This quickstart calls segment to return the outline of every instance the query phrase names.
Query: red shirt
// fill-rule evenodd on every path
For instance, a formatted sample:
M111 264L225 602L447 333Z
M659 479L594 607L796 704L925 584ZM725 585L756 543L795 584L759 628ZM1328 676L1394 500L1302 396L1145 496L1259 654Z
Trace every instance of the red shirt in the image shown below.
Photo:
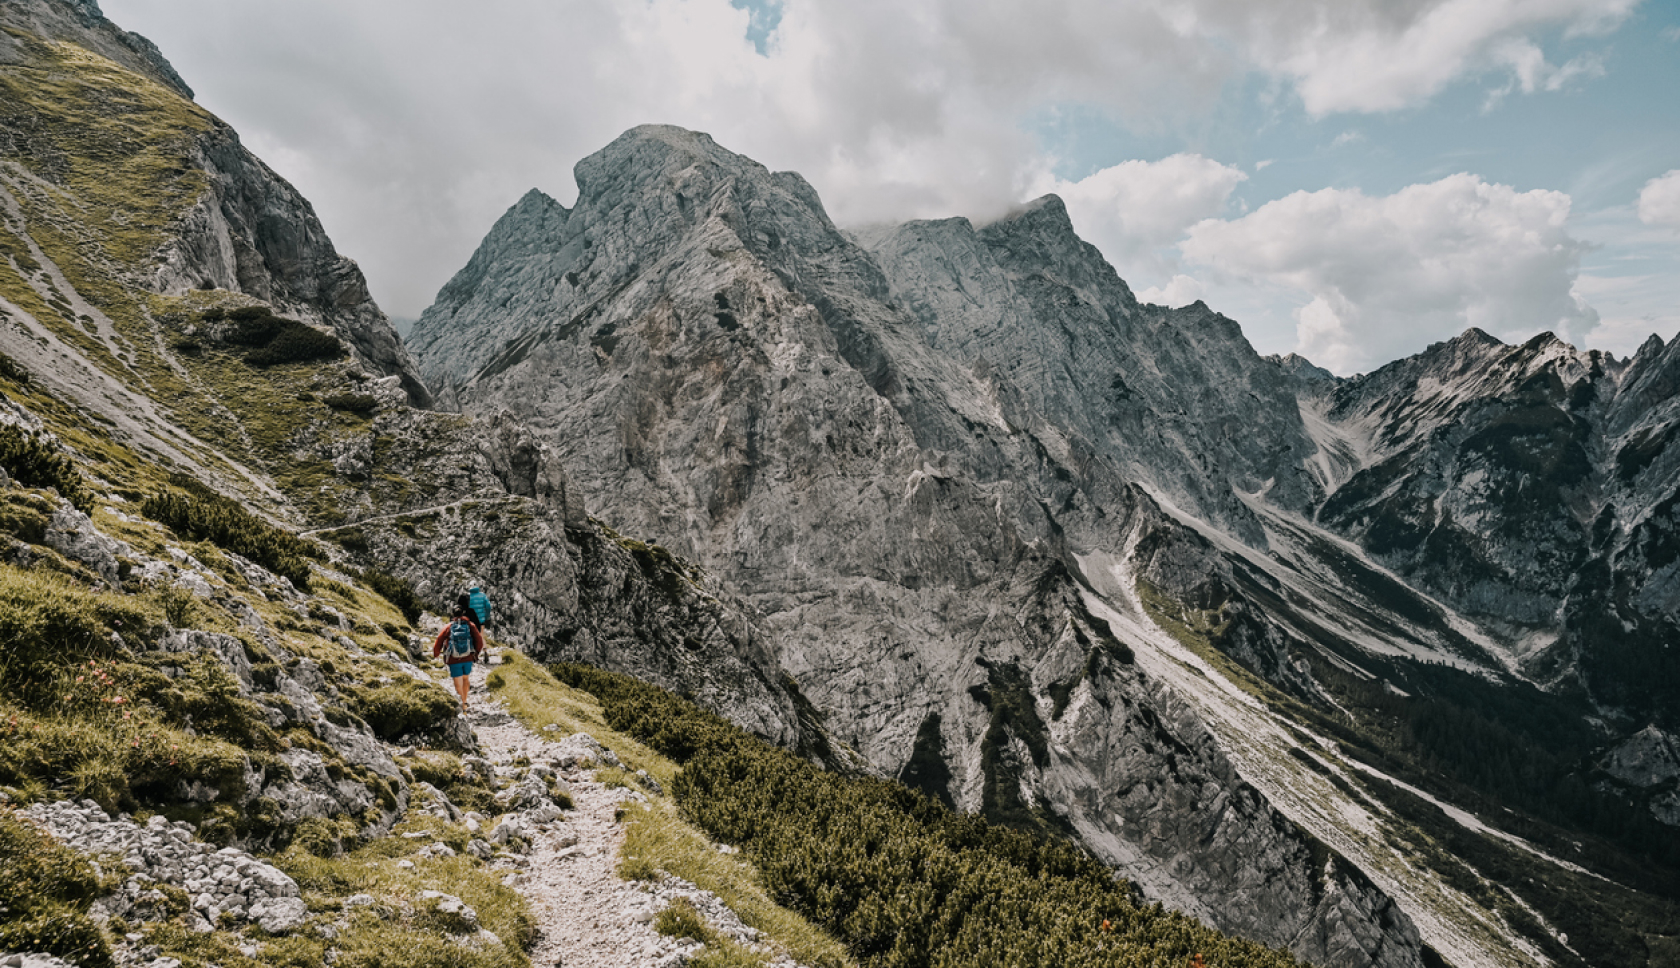
M473 644L473 651L467 656L456 658L451 658L451 663L476 662L485 648L479 626L471 617L464 617L470 627ZM441 655L448 641L453 619L449 624L445 625L439 633L434 643L433 654L434 658Z

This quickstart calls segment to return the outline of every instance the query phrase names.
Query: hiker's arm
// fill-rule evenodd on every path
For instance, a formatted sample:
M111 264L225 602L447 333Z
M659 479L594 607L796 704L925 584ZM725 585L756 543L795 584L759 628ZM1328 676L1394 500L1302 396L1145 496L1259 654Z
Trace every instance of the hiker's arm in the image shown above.
M472 631L475 650L475 656L484 652L485 648L483 637L478 625L468 624Z
M434 658L440 655L449 632L449 627L446 625L439 633L434 642L432 654Z

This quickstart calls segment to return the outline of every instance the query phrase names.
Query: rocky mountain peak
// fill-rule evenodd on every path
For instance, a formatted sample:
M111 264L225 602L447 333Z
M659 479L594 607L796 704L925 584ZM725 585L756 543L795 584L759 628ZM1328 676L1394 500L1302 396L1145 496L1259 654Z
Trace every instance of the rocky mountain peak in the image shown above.
M1291 353L1284 355L1270 355L1265 358L1274 362L1288 377L1314 388L1326 388L1334 385L1339 380L1332 372L1317 365L1299 354Z
M1096 248L1080 238L1072 223L1063 200L1055 194L1048 194L1030 202L1008 215L981 228L979 233L989 244L1008 251L1013 270L1022 274L1046 272L1073 285L1098 287L1117 303L1117 307L1128 316L1138 305L1130 289Z

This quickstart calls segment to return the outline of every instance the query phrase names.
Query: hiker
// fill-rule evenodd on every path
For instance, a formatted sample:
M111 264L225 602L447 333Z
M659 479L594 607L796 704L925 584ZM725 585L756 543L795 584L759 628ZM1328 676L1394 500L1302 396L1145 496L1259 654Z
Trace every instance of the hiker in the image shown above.
M450 622L441 630L434 644L433 657L444 656L460 700L462 713L466 713L470 687L469 678L474 663L485 649L477 616L471 605L469 595L463 593L459 598Z
M479 584L475 583L469 586L469 603L475 614L481 628L489 628L491 619L491 605L486 593L482 590Z

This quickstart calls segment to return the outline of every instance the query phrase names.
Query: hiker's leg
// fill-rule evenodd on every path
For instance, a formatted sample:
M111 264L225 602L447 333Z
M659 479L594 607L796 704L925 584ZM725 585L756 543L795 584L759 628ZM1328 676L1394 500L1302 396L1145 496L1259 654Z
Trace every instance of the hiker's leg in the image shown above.
M465 675L456 677L454 681L463 706L467 703L469 692L469 677Z

